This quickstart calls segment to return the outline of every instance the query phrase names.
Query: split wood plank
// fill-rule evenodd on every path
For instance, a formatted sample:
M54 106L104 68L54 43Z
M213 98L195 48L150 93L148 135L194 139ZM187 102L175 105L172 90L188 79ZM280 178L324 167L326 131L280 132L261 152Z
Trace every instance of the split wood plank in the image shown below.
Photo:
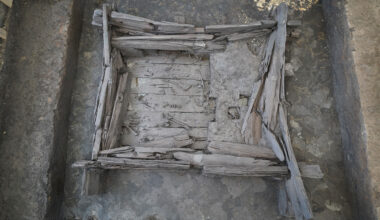
M127 85L128 73L125 73L120 75L116 96L113 107L114 107L112 113L112 117L110 122L109 131L107 134L106 143L105 148L107 149L114 148L117 144L118 143L121 124L121 113L123 109L124 99L125 101L124 94Z
M207 140L207 128L192 128L188 129L180 128L166 128L158 127L156 128L134 128L136 133L130 132L124 132L121 138L121 145L138 145L145 141L145 142L157 140L164 138L182 134L187 134L195 141L202 141Z
M234 25L235 24L227 25L210 25L205 27L205 31L206 33L225 34L239 32L247 32L260 29L267 29L272 28L276 25L276 21L270 20L261 20L263 21L259 21L246 24L242 24Z
M180 152L177 152L173 153L174 158L175 158L180 161L186 161L196 166L207 166L211 165L228 166L239 166L246 167L265 166L269 166L277 163L269 160L256 159L247 157L239 157L227 155L213 154L195 154Z
M204 95L204 91L208 89L208 83L200 80L195 80L173 79L162 79L140 78L136 77L131 80L131 86L130 93L137 94L149 94L166 95L164 94L172 95L176 95L178 96L183 95L192 96L196 95L199 96Z
M250 157L259 158L274 159L277 157L276 156L272 150L268 148L264 147L259 147L259 146L243 144L226 142L213 141L211 142L210 142L207 148L210 152L217 154L222 154L241 157Z
M129 94L129 104L128 111L159 111L182 112L210 112L211 110L205 101L203 96L185 96L167 95L145 94Z
M210 80L210 70L208 65L193 65L171 64L148 64L140 65L132 62L128 62L128 68L129 72L133 74L134 77L144 78L167 79L180 79L203 80Z
M162 147L134 147L134 151L138 153L157 153L164 154L172 152L194 152L194 150L189 148L180 148L166 147L168 148Z
M281 146L275 134L271 131L264 125L262 125L262 128L264 132L264 136L269 143L272 149L276 156L280 161L284 161L285 160L285 156Z
M92 155L92 160L96 160L98 158L98 154L101 148L102 129L103 128L98 128L95 133L94 137L94 141Z
M127 111L127 116L124 123L131 127L139 126L146 128L158 127L181 128L186 127L193 128L197 127L198 128L207 128L210 121L214 120L215 116L213 113L203 113L181 112L166 112L160 111L162 112L142 111Z
M187 134L180 134L175 136L163 138L147 142L138 144L135 145L139 147L143 147L150 148L148 147L161 148L179 148L187 146L192 144L193 142Z
M108 30L108 8L107 4L103 4L102 18L103 30L103 50L104 64L106 67L110 65L110 34Z
M209 61L207 58L188 55L185 56L177 53L164 52L157 55L153 55L141 57L135 57L127 58L128 62L129 63L133 63L138 65L161 64L169 64L174 65L172 64L180 65L178 64L185 65L200 65L209 66Z
M166 160L145 160L131 159L121 158L103 157L99 157L98 160L100 163L102 167L107 169L107 167L111 168L132 169L154 169L158 168L173 169L187 169L191 168L189 163L184 161Z
M115 37L111 40L116 42L119 41L138 40L148 40L153 41L172 40L212 40L214 37L214 35L206 34L184 34L180 35L158 35L138 36L129 36Z
M199 150L203 150L207 149L207 147L209 143L208 141L194 141L194 143L190 146L192 149Z
M133 147L129 146L123 146L125 147L121 147L105 150L100 151L99 154L105 155L110 154L122 153L131 152L133 151Z
M234 33L226 36L227 40L230 42L238 41L239 40L244 40L259 37L264 36L270 33L272 31L270 30L255 30L257 31L253 31L245 33Z
M159 41L151 40L126 40L118 41L112 40L112 46L116 48L122 49L135 48L133 49L156 50L182 51L186 51L192 53L208 53L218 51L223 51L226 47L225 43L221 42L204 41L192 40L194 41L186 40L188 41L182 40L163 40Z
M260 105L265 109L261 109L262 115L263 123L267 125L269 129L273 131L277 123L278 108L280 99L281 72L285 67L285 55L286 33L287 11L287 7L278 6L276 10L276 19L277 23L276 36L272 59L270 64L269 69L268 75L266 79L262 96L262 102Z
M247 167L225 166L218 166L208 165L203 167L202 173L206 175L211 174L215 175L234 176L253 176L257 177L272 176L284 176L288 174L288 168L285 166L260 166L260 165L252 167Z

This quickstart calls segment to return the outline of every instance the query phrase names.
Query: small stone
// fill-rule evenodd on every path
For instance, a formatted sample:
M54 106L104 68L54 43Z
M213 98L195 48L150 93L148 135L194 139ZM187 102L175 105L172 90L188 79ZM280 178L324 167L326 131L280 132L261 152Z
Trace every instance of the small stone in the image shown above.
M343 206L339 204L331 201L329 200L328 199L325 203L325 205L329 210L338 212L341 211L342 207Z

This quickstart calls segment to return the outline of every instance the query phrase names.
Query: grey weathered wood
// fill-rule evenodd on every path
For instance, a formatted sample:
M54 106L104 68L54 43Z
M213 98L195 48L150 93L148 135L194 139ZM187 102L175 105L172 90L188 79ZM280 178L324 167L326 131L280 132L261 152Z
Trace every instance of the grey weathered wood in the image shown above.
M282 136L284 143L286 159L291 175L290 179L286 181L288 195L292 200L292 206L294 211L296 215L301 211L302 215L307 219L311 219L313 216L311 207L301 178L301 174L295 157L291 143L286 117L285 111L280 104L279 113L279 120L280 128L282 132Z
M98 158L98 154L101 148L102 129L103 128L98 128L95 133L93 148L92 153L92 160L96 160Z
M169 53L165 52L166 53L162 53L159 55L150 55L142 57L132 58L128 58L128 63L133 63L139 65L163 64L167 64L174 65L172 64L180 65L178 64L184 65L199 66L197 65L209 66L209 62L207 58L201 57L197 57L190 55L185 55Z
M264 166L260 165L252 167L248 167L226 166L218 166L208 165L203 167L203 174L223 175L230 176L254 176L258 177L269 176L284 176L288 174L288 168L285 166Z
M104 78L102 82L99 98L96 114L95 125L96 129L99 129L101 126L102 125L105 108L106 95L108 83L109 80L111 75L111 69L110 67L106 67L105 70Z
M165 154L171 152L194 152L194 150L189 148L183 148L163 147L134 147L134 151L138 153L158 153Z
M110 64L110 37L108 29L108 8L107 4L103 4L102 18L103 32L103 52L104 64L105 66L109 66Z
M259 81L254 83L251 94L248 104L248 109L243 121L241 132L243 135L246 129L248 124L248 120L250 116L254 106L255 100L259 91L261 85L261 81Z
M192 165L199 166L217 165L224 166L233 166L252 167L259 166L257 165L268 166L274 164L275 164L275 162L268 160L264 160L245 157L239 157L227 155L213 154L195 154L180 152L176 152L172 154L177 160L190 162Z
M171 113L166 112L138 111L127 111L127 117L124 123L130 126L138 126L146 128L155 127L183 128L186 127L195 128L193 127L203 128L207 128L209 121L212 121L215 117L215 115L211 113L210 114L206 113L179 112L169 112Z
M136 77L143 78L168 79L181 79L204 80L210 80L210 71L208 65L193 65L171 64L146 64L142 65L136 64L132 62L129 62L128 67L129 72L132 73Z
M123 146L125 147L121 147L105 150L100 151L99 154L105 155L110 154L120 153L124 153L133 151L133 147L129 146Z
M196 141L190 146L192 149L199 150L203 150L207 149L208 143L210 142L206 141Z
M119 132L121 124L121 112L122 110L125 97L124 93L127 85L128 72L120 75L119 80L116 96L113 107L112 116L110 123L109 130L107 135L106 144L105 148L108 149L113 148L117 145L118 141Z
M259 158L274 159L277 157L276 156L272 150L268 148L251 145L235 143L214 141L210 142L207 148L210 152L217 154L223 154L242 157L250 157Z
M285 186L285 181L280 181L278 185L278 208L280 216L286 216L288 211L288 198Z
M272 31L268 29L269 30L263 29L265 30L258 30L245 33L234 33L226 36L227 40L230 42L232 42L240 40L244 40L257 37L264 36L270 33Z
M263 121L269 128L269 129L274 130L277 123L277 119L278 111L281 80L281 71L284 67L285 63L285 55L286 33L287 11L287 7L279 6L276 11L276 19L277 23L276 36L271 63L270 63L268 75L266 79L264 88L263 93L263 101L262 105L265 109L261 109L263 113L262 115Z
M195 80L173 79L162 79L140 78L133 78L131 81L131 86L130 93L139 94L151 94L166 95L164 94L173 95L188 95L186 96L193 95L204 95L204 90L203 85L206 85L208 88L208 83L204 83L204 81L200 80Z
M138 159L158 159L160 158L156 158L158 157L153 154L155 153L149 152L149 153L131 152L125 152L127 153L122 153L112 154L112 157L121 158Z
M318 179L322 179L324 175L322 171L321 170L319 165L311 165L303 163L298 163L300 170L301 176L304 178Z
M90 167L95 166L97 162L92 160L79 160L81 161L77 161L73 163L71 167L74 168L86 168Z
M118 41L112 40L112 46L121 49L125 49L129 48L149 50L157 50L180 51L185 51L193 53L204 53L224 50L226 46L224 43L219 43L208 41L200 41L196 40L192 41L188 40L187 41L183 40L163 40L159 41L153 40L126 40Z
M149 40L153 41L172 40L212 40L214 37L214 35L206 34L184 34L180 35L159 35L139 36L128 36L116 37L112 38L112 41L119 41L138 40Z
M129 100L130 106L129 104L128 110L133 111L160 111L181 112L209 112L211 111L204 100L204 96L185 96L167 95L145 94L129 94Z
M263 127L264 135L266 139L269 143L272 149L277 157L280 161L284 161L285 159L284 153L281 146L278 141L277 138L273 132L268 129L265 125L261 126Z
M98 161L101 165L101 167L107 169L107 167L111 168L132 169L153 169L157 168L174 169L187 169L191 168L189 163L184 161L164 160L146 160L132 159L120 158L104 157L100 157L99 156Z
M276 21L270 20L262 20L264 21L259 21L246 24L232 25L210 25L205 27L205 32L208 33L224 34L228 33L241 32L247 32L260 29L268 29L273 27L276 25Z
M189 137L187 134L180 134L175 136L163 138L147 142L138 144L136 144L136 146L150 148L148 147L159 148L179 148L187 146L192 144L194 142Z

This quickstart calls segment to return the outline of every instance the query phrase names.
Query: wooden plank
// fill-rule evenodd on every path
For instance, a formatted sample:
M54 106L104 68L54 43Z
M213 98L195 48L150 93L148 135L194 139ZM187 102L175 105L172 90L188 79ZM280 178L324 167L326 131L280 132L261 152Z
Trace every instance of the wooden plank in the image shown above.
M203 150L207 149L207 147L209 143L208 141L196 141L190 146L192 149L199 150Z
M100 151L101 147L102 130L103 129L99 128L96 131L96 132L94 136L94 141L92 153L92 160L96 160L98 157L98 152Z
M133 49L156 50L181 51L186 51L192 53L205 53L225 50L226 45L222 42L200 41L196 40L192 41L188 40L187 41L181 40L164 40L160 41L148 40L128 40L118 41L112 40L112 46L116 48L122 49L135 48Z
M209 62L208 58L199 57L195 57L190 55L185 56L179 53L168 53L166 52L159 55L155 55L140 57L135 57L127 58L128 62L128 63L132 63L140 65L159 64L173 64L192 65L202 65L209 66Z
M273 151L277 157L280 161L284 161L285 159L284 153L281 146L280 145L277 139L277 138L273 132L268 129L264 124L263 126L264 136L271 147Z
M265 30L258 30L245 33L234 33L226 36L227 40L230 42L232 42L240 40L244 40L248 39L253 38L264 36L270 33L271 31L272 30L268 30L264 29Z
M180 95L194 96L195 95L199 96L204 95L204 91L208 89L208 83L200 80L162 79L140 78L135 77L131 81L131 86L130 93L137 94L142 94L175 95L179 96Z
M210 112L211 110L203 96L186 96L166 95L144 94L129 94L129 104L128 111L159 111L182 112Z
M1 0L1 2L2 2L10 8L12 7L13 1L14 0Z
M105 148L107 149L114 148L117 144L119 139L118 137L121 125L121 112L122 110L125 97L124 93L126 88L127 83L128 73L125 73L120 75L116 97L113 110L112 113L112 117L110 122L109 131L107 135Z
M103 29L103 52L104 64L105 66L109 66L110 64L110 37L108 29L108 8L107 4L103 4L103 8L102 15L103 15L102 19Z
M167 79L181 79L202 80L210 80L210 70L208 65L191 65L169 64L158 64L136 65L133 63L129 63L128 68L129 72L133 74L134 77L144 78Z
M261 109L263 113L262 116L263 122L267 125L270 130L274 130L277 123L277 119L279 102L279 98L281 79L281 71L285 66L285 55L286 33L287 11L287 7L279 6L276 12L276 19L277 23L276 36L273 54L269 69L268 75L266 79L264 88L263 93L263 101L262 105L264 109Z
M124 123L128 125L133 127L138 125L138 126L146 128L157 127L182 128L186 127L195 128L193 127L202 128L207 128L210 121L214 120L215 116L214 114L203 113L181 112L164 112L142 111L128 111L126 119Z
M264 21L259 21L246 24L230 25L210 25L205 27L205 32L208 33L217 33L222 34L238 32L247 32L260 29L268 29L273 27L276 25L276 21L270 20L262 20Z
M139 147L143 147L150 148L148 147L161 148L179 148L187 146L192 144L193 142L187 134L180 134L174 136L162 138L147 142L138 144L135 147L135 152L137 146Z
M256 159L247 157L239 157L227 155L213 154L196 154L180 152L176 152L172 154L177 160L184 161L191 163L192 165L199 166L207 166L211 165L228 166L254 167L255 167L259 165L262 166L269 166L277 163L274 162L269 160Z
M177 135L183 134L187 134L195 141L202 141L207 140L207 128L192 128L187 130L183 128L162 128L158 127L156 128L134 128L136 133L132 132L127 132L129 129L123 133L122 138L121 145L136 145L147 142Z
M100 151L99 154L105 155L109 154L122 153L129 152L133 151L133 147L129 146L123 146L125 147L121 147L105 150Z
M235 156L244 157L264 158L269 159L274 159L277 157L276 156L272 150L268 148L251 145L235 143L213 141L211 142L210 142L207 148L210 152L217 154L222 154Z
M103 157L99 157L98 160L103 168L107 169L108 166L108 168L127 169L155 169L159 168L172 169L189 169L191 165L187 162L182 161L166 160L149 160L129 159L121 158Z
M148 40L153 41L172 40L212 40L214 37L214 35L206 34L184 34L180 35L159 35L139 36L128 36L116 37L112 38L112 41L119 41L138 40Z
M166 147L168 148L162 147L134 147L134 151L138 153L157 153L164 154L172 152L194 152L194 150L189 148L180 148Z
M217 166L207 165L209 166L204 166L203 169L202 173L206 175L211 174L215 175L236 176L253 176L257 177L270 176L284 176L288 174L288 170L286 166L260 166L260 165L252 167L247 167L225 166Z

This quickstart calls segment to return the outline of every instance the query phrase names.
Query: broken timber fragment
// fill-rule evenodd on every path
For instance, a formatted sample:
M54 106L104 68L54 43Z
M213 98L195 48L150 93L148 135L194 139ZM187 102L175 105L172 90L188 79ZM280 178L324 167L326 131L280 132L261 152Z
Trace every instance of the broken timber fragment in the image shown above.
M105 150L100 151L99 154L104 155L111 154L122 153L129 152L133 151L133 147L129 146L124 146L126 147L121 147Z
M285 166L262 166L248 167L226 166L221 166L209 165L203 167L203 174L223 175L230 176L254 176L258 177L269 176L284 176L288 174L288 168Z
M278 141L277 138L273 132L268 129L264 124L262 127L264 132L264 136L265 136L267 141L268 141L272 149L273 150L277 157L280 161L284 161L285 159L284 153L281 146Z
M242 157L267 158L265 159L276 159L276 156L272 150L268 148L251 145L235 143L214 141L210 142L207 149L211 152L217 154L222 154L235 156Z
M195 154L180 152L177 152L173 153L174 158L175 158L180 161L186 161L196 166L221 165L219 166L239 166L248 167L265 166L269 166L277 163L274 162L269 160L265 160L257 159L246 157L239 157L226 155L212 154Z

